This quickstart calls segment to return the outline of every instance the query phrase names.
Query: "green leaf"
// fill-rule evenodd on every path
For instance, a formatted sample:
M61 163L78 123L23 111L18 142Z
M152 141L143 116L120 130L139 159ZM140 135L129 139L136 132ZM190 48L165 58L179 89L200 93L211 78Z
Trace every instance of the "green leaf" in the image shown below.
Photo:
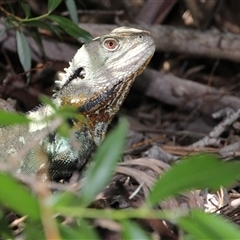
M122 237L121 239L125 240L134 239L149 240L151 239L139 226L132 222L126 220L121 223L122 227Z
M151 204L154 204L166 198L179 193L185 190L188 190L194 188L208 188L217 189L221 186L226 186L236 180L240 174L239 170L240 168L240 162L221 162L213 155L200 154L202 155L190 156L185 159L174 165L172 169L168 170L155 184L150 194L148 199Z
M63 137L69 137L70 131L71 130L69 125L65 122L64 122L57 128L57 132Z
M52 206L56 208L67 207L71 206L72 207L79 207L80 197L77 195L67 191L65 192L59 192L54 194L49 197L48 201L51 205Z
M57 8L60 4L62 1L63 0L48 0L48 11L51 12Z
M46 29L50 30L49 24L46 23L42 21L36 20L32 20L30 21L24 22L24 26L31 27L37 27Z
M216 239L220 240L231 239L240 239L240 232L238 227L232 223L225 219L224 219L217 215L205 213L199 210L193 210L190 212L190 216L179 218L178 223L182 229L189 233L197 239Z
M127 131L127 122L124 118L119 123L116 128L111 131L101 145L97 150L93 159L93 163L87 173L86 176L85 184L83 188L82 195L84 203L89 203L97 193L99 193L109 180L110 176L111 176L116 165L122 153L124 148Z
M66 120L70 118L72 119L77 118L82 120L83 121L85 120L84 116L80 114L77 112L77 108L73 107L64 107L58 108L52 99L45 95L41 95L40 97L40 101L45 105L48 105L56 111L56 114L60 115L60 116Z
M99 238L96 233L94 229L87 224L87 222L82 219L80 219L80 229L79 226L78 226L74 228L73 226L62 225L59 225L60 232L63 239L70 240L82 239L91 240L98 240Z
M23 9L25 14L25 18L29 18L30 14L30 8L29 4L22 2L20 2L20 4L22 8Z
M41 102L45 105L47 105L52 106L50 107L56 111L58 110L56 109L58 109L56 105L52 100L51 98L45 95L40 95L40 97L39 98Z
M85 116L79 113L78 112L76 107L63 107L58 109L57 110L57 114L58 114L66 120L71 119L77 119L77 120L82 122L83 123L87 121L85 117L83 117Z
M17 113L15 113L3 111L0 110L0 125L4 125L17 124L25 124L29 123L30 120L25 116Z
M78 17L77 8L74 0L65 0L65 3L69 12L71 19L75 24L78 24Z
M66 18L54 15L52 15L48 16L49 19L59 24L59 25L65 32L74 37L78 39L78 38L82 38L86 41L88 41L92 39L92 36L86 31L78 27L75 23L70 20Z
M27 218L25 221L24 233L25 237L24 239L46 239L44 235L44 231L41 223L41 219L37 220L35 220Z
M0 186L2 186L0 189L0 202L9 208L10 208L18 213L22 215L27 215L32 218L34 219L38 219L40 218L40 214L39 207L37 199L33 196L29 190L28 190L14 179L11 176L0 173Z
M46 29L50 31L55 33L58 37L60 37L59 30L60 29L55 26L51 26L53 25L46 23L42 21L34 20L33 20L31 21L24 22L24 26L36 27Z
M31 55L29 46L26 38L23 33L22 33L18 31L16 33L17 45L17 49L19 58L22 65L24 69L24 71L26 71L30 70L31 66Z

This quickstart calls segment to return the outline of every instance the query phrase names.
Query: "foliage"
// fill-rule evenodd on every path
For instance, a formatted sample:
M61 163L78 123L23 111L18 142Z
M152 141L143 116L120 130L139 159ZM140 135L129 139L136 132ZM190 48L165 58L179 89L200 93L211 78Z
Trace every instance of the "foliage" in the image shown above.
M24 230L24 239L99 239L99 237L89 222L89 219L100 219L105 218L117 222L121 228L122 239L150 239L149 234L138 226L132 219L165 219L177 225L186 233L184 238L197 239L240 239L240 233L236 226L217 215L203 213L199 210L159 210L153 209L157 203L184 191L199 188L209 188L216 189L221 186L234 182L239 176L238 172L240 168L239 162L223 163L214 156L204 154L196 156L191 156L179 162L159 179L151 191L145 205L138 209L128 209L120 211L107 209L93 209L87 207L98 193L107 185L122 153L127 132L127 124L125 120L121 120L115 129L110 132L95 154L93 163L86 173L85 183L82 189L76 192L68 191L60 191L54 194L50 194L49 187L46 183L35 182L31 189L18 182L14 176L4 172L0 172L0 230L0 239L14 239L13 233L9 228L6 219L6 209L13 211L22 216L26 215ZM64 0L70 14L71 20L54 14L53 13L63 1L59 0L48 0L48 12L38 17L31 17L31 12L28 4L21 0L19 0L26 18L21 18L6 10L0 5L0 10L6 14L6 27L0 31L0 35L11 28L16 31L17 50L21 64L26 72L31 68L31 53L26 36L32 36L41 49L43 46L38 29L43 28L53 32L60 37L63 32L67 33L75 38L86 41L92 38L90 34L77 26L77 12L74 0ZM53 115L42 121L53 121L57 118L62 118L62 123L57 130L66 137L70 131L66 120L70 118L79 118L74 109L68 108L58 109L50 99L43 97L41 102L54 108ZM31 121L25 116L15 113L0 112L0 125L26 124ZM67 225L61 224L61 217L73 218L71 224ZM85 120L80 115L81 121Z
M103 142L100 148L96 152L92 167L89 170L86 177L85 185L83 186L82 197L84 203L89 204L93 199L102 189L102 188L106 186L107 182L112 174L113 171L120 156L124 149L124 142L127 132L127 124L125 120L122 120L116 129L113 130ZM118 141L115 140L118 139ZM91 191L88 190L91 189Z
M240 232L233 224L219 216L204 213L199 210L184 210L174 211L153 210L153 206L158 202L163 200L182 191L199 187L203 188L208 187L214 188L231 183L238 177L237 170L240 168L239 163L223 163L217 159L212 155L203 155L191 156L181 161L174 166L157 181L151 192L147 201L148 204L138 209L115 210L93 209L86 207L108 182L120 157L123 150L127 129L126 121L123 118L119 123L116 128L111 131L97 151L94 157L93 163L87 172L85 184L80 192L72 193L68 191L60 191L52 195L48 189L48 185L44 183L39 183L34 187L33 192L21 184L12 176L3 172L0 175L0 185L5 187L0 189L0 210L2 211L0 215L0 231L3 239L9 238L13 238L12 234L7 225L3 212L6 207L19 214L28 216L25 222L25 235L26 239L30 238L41 239L45 236L46 239L99 239L95 231L86 219L100 219L104 218L116 221L121 227L122 239L151 239L150 235L133 222L130 219L166 219L182 228L192 239L240 239ZM57 214L67 217L72 217L73 221L71 225L62 225L57 218L51 218ZM74 111L65 110L63 109L53 115L65 119L70 116L75 118ZM43 101L55 108L54 104L47 98L43 98ZM14 123L22 123L21 115ZM3 118L2 123L7 118Z
M27 35L33 38L41 49L43 49L43 46L41 36L38 30L40 28L45 29L54 33L60 37L62 32L66 33L73 37L82 41L87 41L92 38L90 34L86 31L78 27L77 23L77 13L76 6L74 0L66 0L65 2L70 14L72 21L64 17L53 15L53 13L57 8L63 1L61 0L48 0L48 12L40 16L35 17L31 17L31 11L29 5L22 0L19 1L19 2L25 14L25 18L21 18L17 16L12 12L8 12L0 3L0 9L6 16L6 27L0 31L0 36L6 31L11 29L15 29L16 33L17 50L19 58L25 72L29 71L31 67L31 53L29 45L27 39Z
M203 189L205 188L218 189L220 185L225 186L237 179L239 175L240 163L236 162L225 163L220 161L213 155L208 155L202 154L197 156L189 156L187 159L183 160L173 168L158 181L156 183L149 197L149 201L154 204L172 195L175 195L180 192L191 189ZM166 184L168 186L166 189ZM161 189L161 191L157 190Z

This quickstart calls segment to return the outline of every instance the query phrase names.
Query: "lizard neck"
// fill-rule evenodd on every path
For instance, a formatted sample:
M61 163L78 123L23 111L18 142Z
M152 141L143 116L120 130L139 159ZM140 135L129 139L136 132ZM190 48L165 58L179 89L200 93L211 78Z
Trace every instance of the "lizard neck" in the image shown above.
M141 73L149 62L151 58L151 55L142 66L134 73L128 77L121 80L111 81L115 83L111 85L100 91L95 93L94 97L89 98L88 96L83 94L76 96L72 96L71 93L66 94L66 91L63 95L61 92L55 94L55 104L60 107L71 106L77 108L80 115L78 119L74 119L72 129L77 132L81 131L85 138L86 136L94 142L98 146L104 138L107 130L108 125L109 125L121 106L127 95L135 79L135 77ZM83 122L81 115L87 120ZM75 102L74 99L79 99Z
M95 97L88 100L79 106L79 105L71 100L71 96L66 97L66 95L62 97L60 96L56 96L55 102L61 105L58 107L68 106L72 106L77 108L80 115L79 118L72 121L73 123L72 129L77 132L80 131L85 135L86 135L97 145L99 145L105 136L108 126L119 109L127 95L132 84L135 78L135 74L128 78L115 84L101 92L97 93ZM81 115L87 120L83 122ZM85 131L83 132L83 128Z

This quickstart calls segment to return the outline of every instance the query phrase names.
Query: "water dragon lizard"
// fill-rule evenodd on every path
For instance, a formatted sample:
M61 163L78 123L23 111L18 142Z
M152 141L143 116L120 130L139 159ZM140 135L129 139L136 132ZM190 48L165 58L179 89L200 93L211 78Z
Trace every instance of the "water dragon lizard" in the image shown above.
M103 139L107 130L109 124L119 109L122 103L126 97L136 76L142 72L149 62L155 50L155 45L151 34L147 31L124 27L120 27L105 35L100 36L85 44L78 50L69 66L62 75L61 81L56 81L57 90L53 95L52 99L58 108L66 106L73 106L77 108L79 113L86 118L86 122L72 120L71 132L75 141L79 143L79 149L74 146L73 141L60 135L55 131L51 132L26 154L23 160L19 159L19 166L18 171L25 174L37 174L47 167L50 180L57 181L61 179L69 179L74 171L80 171L83 167L90 155ZM4 127L0 128L0 155L1 161L7 161L10 156L16 156L21 149L35 138L42 129L48 128L48 124L31 123L28 125L19 125ZM46 105L38 108L28 113L28 117L33 120L39 120L51 114L53 110L50 106Z

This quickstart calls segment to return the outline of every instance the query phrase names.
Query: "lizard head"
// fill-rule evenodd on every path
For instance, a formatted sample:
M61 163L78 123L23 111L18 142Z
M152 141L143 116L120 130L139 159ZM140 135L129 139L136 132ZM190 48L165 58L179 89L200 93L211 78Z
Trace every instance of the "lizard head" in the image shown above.
M74 106L78 108L81 113L87 117L93 126L104 123L108 124L116 113L127 95L136 76L142 72L150 60L155 50L155 45L151 34L147 31L124 27L120 27L105 35L100 36L85 44L78 50L71 63L62 76L62 80L57 82L59 90L55 94L55 98L60 106Z

